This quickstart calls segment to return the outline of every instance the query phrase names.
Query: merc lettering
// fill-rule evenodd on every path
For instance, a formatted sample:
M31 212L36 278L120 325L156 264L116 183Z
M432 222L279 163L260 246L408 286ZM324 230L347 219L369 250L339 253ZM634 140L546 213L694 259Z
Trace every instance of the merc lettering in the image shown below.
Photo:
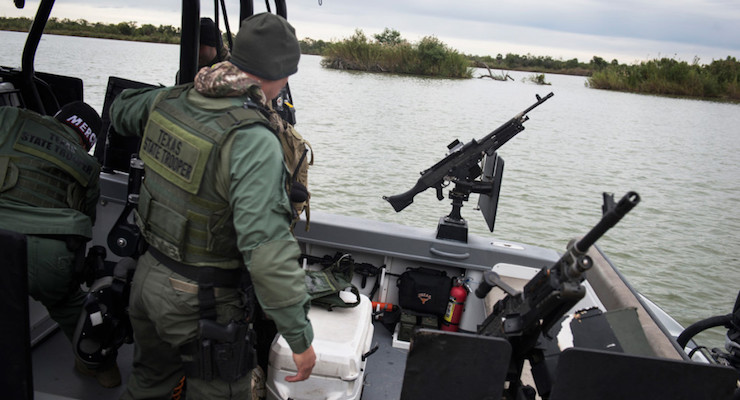
M73 115L66 119L66 121L75 126L83 133L89 130L87 123L84 122L81 118L76 115Z
M73 115L65 120L70 124L76 126L78 129L87 139L89 142L91 137L96 138L96 136L93 131L92 131L84 120L76 115Z

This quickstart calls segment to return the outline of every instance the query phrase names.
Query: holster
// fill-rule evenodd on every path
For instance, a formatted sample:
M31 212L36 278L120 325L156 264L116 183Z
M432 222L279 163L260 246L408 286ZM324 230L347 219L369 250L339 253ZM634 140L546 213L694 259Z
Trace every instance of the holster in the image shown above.
M171 270L185 277L198 282L198 302L200 317L198 324L198 337L180 347L185 376L210 381L217 378L227 382L233 382L243 377L256 366L255 333L251 326L251 317L256 301L252 299L251 278L246 270L228 270L212 267L196 267L178 262L169 258L152 246L148 250L152 256ZM245 315L237 321L232 320L226 325L217 323L215 287L226 287L239 288L247 297Z
M74 259L73 263L74 267L74 275L76 280L81 283L85 281L86 269L85 244L88 240L80 236L72 235L66 235L63 239L68 250L74 254Z
M183 362L183 367L186 376L201 379L208 381L218 378L226 382L233 382L247 375L256 365L255 338L254 332L249 323L232 321L226 326L209 319L199 319L199 338L186 344L181 347L181 353L191 360Z
M89 248L86 256L84 256L84 246L77 251L75 258L75 277L79 283L85 283L88 287L92 285L95 280L106 275L106 264L105 260L107 256L106 248L102 246L97 245Z

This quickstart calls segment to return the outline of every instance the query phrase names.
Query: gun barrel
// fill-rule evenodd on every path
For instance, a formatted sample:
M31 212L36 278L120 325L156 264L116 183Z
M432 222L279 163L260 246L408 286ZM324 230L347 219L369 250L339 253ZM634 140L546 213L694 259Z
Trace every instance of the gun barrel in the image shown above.
M591 229L582 239L575 244L575 249L583 254L602 236L617 223L635 206L640 202L640 196L636 192L630 191L622 197L616 205L608 210L605 210L604 214L598 224Z
M540 97L539 95L535 95L538 101L534 104L525 110L523 111L514 118L519 119L523 117L530 111L537 107L544 102L555 95L552 91L549 94L544 97Z

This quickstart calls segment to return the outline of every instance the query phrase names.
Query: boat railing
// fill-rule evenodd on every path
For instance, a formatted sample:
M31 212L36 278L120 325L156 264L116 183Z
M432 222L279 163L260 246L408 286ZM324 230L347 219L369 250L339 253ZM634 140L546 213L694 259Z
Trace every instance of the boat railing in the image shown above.
M619 272L597 246L593 246L587 253L593 261L593 267L586 272L587 280L598 295L601 302L608 311L632 308L636 310L639 321L648 343L657 357L672 359L689 359L674 340L669 339L670 335L650 314L650 310L642 304L636 291L627 283Z

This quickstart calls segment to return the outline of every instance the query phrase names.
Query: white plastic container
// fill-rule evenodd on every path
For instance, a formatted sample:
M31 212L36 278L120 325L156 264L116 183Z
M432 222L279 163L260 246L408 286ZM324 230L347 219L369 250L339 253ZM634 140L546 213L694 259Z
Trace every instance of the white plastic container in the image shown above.
M267 381L267 400L315 400L331 400L359 399L362 391L366 361L362 361L362 355L370 350L374 329L372 322L372 303L366 295L360 295L362 303L352 308L335 308L332 312L318 307L312 307L309 314L314 331L313 347L317 357L316 364L309 379L296 383L285 382L284 378L296 372L291 351L283 337L278 335L271 346ZM346 301L355 301L354 295L348 291L340 294Z

